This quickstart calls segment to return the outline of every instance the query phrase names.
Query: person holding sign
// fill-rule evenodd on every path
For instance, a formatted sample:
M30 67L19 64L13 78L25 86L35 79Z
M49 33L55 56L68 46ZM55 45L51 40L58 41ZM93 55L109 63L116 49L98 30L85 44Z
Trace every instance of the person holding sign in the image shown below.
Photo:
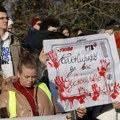
M57 114L58 111L56 106L53 100L50 92L48 88L45 83L40 82L40 83L36 85L35 82L37 74L37 68L38 58L33 55L32 55L27 51L25 51L21 54L18 66L18 70L16 79L13 79L8 82L6 81L3 82L2 91L0 98L0 112L2 112L2 110L6 111L5 117L3 114L1 116L5 118L6 117L12 118L15 117L23 117L38 116L53 115ZM82 108L78 108L76 111L78 115L78 116L82 118L86 112L86 109ZM71 120L71 114L67 114L67 119L70 120Z
M78 120L79 118L83 118L85 114L87 113L87 109L84 108L78 108L78 109L76 109L76 113L74 113L74 111L71 112L74 115L68 114L67 118L70 119L76 116L75 114L77 114L77 116L79 117ZM40 62L41 62L42 66L45 66L46 65L46 60L47 60L47 54L44 52L44 50L42 49L41 53L40 53L39 59L40 59ZM48 84L49 81L46 81L47 85L50 85ZM46 70L45 72L47 72ZM45 82L45 81L44 81ZM73 113L72 112L73 112ZM74 114L73 113L74 113Z
M46 63L47 59L48 61L48 56L44 51L44 49L42 44L43 39L42 41L38 41L42 43L40 44L36 45L38 46L39 45L39 48L38 48L40 52L39 59L40 60L38 70L38 80L39 78L41 82L42 79L42 82L46 83L49 89L49 81L47 72ZM71 119L72 118L77 119L76 117L78 117L78 119L86 117L87 109L85 108L78 108L74 111L72 111L68 114L67 119ZM54 39L57 38L55 39L61 38L65 38L65 36L60 33L56 32L52 32L54 33L49 34L47 38L48 39Z

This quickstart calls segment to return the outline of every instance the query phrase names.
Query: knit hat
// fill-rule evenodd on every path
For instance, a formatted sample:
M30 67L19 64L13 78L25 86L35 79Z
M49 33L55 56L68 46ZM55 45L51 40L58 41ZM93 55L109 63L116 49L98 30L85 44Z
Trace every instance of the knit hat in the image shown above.
M41 21L40 18L33 18L31 24L32 24L32 28L38 21Z

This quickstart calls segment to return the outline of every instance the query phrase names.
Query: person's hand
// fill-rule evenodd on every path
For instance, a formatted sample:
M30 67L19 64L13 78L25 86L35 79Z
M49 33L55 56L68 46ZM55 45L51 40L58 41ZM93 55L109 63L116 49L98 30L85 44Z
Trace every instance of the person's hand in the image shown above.
M11 76L3 80L2 84L2 88L0 89L3 89L5 85L6 85L10 82L13 82L17 80L19 78L16 76Z
M83 118L87 111L87 109L85 108L77 108L76 111L78 117Z
M40 62L46 66L46 62L48 58L48 55L44 52L43 48L42 51L40 53L39 58Z
M72 120L72 116L71 113L67 113L66 118L68 120Z
M110 30L105 30L105 33L109 33L107 34L112 35L114 33L113 29L108 29Z
M116 101L112 103L114 108L116 109L120 109L120 102Z
M10 82L14 81L19 77L15 76L11 76L5 79L6 82Z
M85 108L77 108L75 111L77 117L82 118L84 117L87 112L87 109ZM68 113L67 114L66 116L67 120L72 120L72 116L71 112L75 112L74 111L72 111Z

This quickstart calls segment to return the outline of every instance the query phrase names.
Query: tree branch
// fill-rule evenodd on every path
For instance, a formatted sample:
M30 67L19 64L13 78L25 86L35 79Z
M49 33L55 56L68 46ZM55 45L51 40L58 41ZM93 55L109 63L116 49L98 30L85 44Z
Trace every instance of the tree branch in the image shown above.
M84 4L79 8L76 9L63 12L58 15L57 14L57 18L59 18L59 16L66 14L67 14L80 10L86 6L90 4L95 2L96 1L98 0L93 0L89 2Z

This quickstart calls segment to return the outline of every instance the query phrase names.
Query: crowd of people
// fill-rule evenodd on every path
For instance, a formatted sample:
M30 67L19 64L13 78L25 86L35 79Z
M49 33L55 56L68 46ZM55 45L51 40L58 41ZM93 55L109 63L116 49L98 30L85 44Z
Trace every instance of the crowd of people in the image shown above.
M8 18L7 12L3 6L0 6L0 62L1 60L0 71L0 85L1 90L0 99L0 117L3 118L24 117L37 116L52 115L61 114L58 107L56 105L50 91L49 81L47 68L46 66L46 62L48 58L47 54L44 52L43 43L42 45L43 40L47 39L51 39L68 38L92 34L94 33L86 33L80 29L76 29L72 31L70 29L66 24L61 25L59 20L54 18L47 18L42 20L39 18L33 18L31 22L31 27L30 27L26 36L23 41L22 45L14 34L13 22L12 19ZM99 115L107 111L108 112L114 109L120 109L120 100L111 104L92 107L90 108L80 108L80 107L73 111L67 112L66 115L66 120L73 120L71 112L75 112L78 120L97 120ZM120 22L118 25L114 24L115 28L106 27L106 29L97 31L96 33L106 32L112 34L115 29L120 27ZM102 120L107 120L105 119L99 119Z

